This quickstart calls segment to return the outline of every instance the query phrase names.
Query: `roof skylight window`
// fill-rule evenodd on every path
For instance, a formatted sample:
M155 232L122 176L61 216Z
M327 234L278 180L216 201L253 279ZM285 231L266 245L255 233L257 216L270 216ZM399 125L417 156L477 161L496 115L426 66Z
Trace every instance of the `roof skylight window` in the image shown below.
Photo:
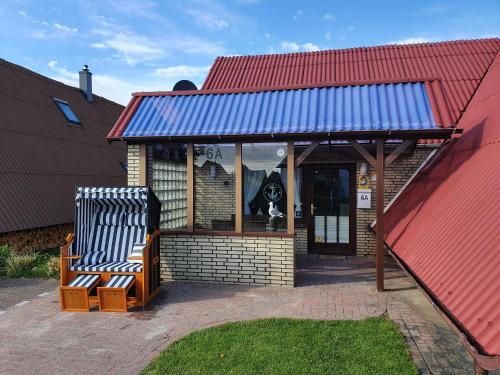
M54 97L54 101L69 123L76 125L81 125L81 123L79 119L73 111L70 106L68 102L55 98Z

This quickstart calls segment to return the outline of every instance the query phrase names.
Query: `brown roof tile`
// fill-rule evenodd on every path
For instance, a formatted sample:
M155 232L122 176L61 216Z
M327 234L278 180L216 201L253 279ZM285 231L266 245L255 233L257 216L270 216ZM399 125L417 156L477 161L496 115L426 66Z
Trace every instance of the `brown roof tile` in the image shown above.
M25 68L0 59L0 233L24 229L54 225L73 221L73 203L75 186L84 185L126 185L126 174L118 162L126 160L126 146L118 142L110 145L106 142L106 136L123 109L121 105L95 95L91 103L87 102L79 89L66 85L33 72ZM54 102L53 97L67 101L82 123L81 127L69 124Z

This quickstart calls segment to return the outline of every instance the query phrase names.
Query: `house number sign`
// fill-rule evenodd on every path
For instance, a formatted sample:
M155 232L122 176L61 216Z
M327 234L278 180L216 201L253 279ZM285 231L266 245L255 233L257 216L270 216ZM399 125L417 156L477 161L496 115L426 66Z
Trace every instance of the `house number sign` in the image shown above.
M371 189L358 189L357 196L357 207L360 208L367 209L371 208Z

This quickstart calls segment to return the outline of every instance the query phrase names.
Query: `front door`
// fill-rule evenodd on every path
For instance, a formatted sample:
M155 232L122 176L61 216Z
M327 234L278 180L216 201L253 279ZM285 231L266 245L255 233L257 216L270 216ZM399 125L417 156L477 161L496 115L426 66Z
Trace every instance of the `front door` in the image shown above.
M312 252L345 255L355 255L355 202L354 197L355 175L355 165L329 165L327 166L312 166L310 170L310 189L309 226L309 251Z

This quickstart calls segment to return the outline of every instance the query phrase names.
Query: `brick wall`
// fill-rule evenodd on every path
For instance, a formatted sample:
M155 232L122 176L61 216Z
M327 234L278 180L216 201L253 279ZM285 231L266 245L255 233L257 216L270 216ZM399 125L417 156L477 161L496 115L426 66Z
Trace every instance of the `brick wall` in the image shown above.
M173 280L201 281L246 284L294 286L294 239L289 237L239 236L218 236L191 234L187 235L183 234L163 235L161 237L161 275L163 279Z
M385 170L384 197L384 206L386 206L399 191L412 175L424 161L432 150L432 148L421 146L416 148L415 152L411 155L401 156ZM376 190L375 186L376 182L371 185L372 192L371 197L371 209L363 209L357 208L356 212L357 230L356 236L357 244L357 255L375 255L376 249L376 236L368 226L376 219ZM374 173L374 169L369 164L368 173L369 177ZM357 162L357 176L359 176L361 162Z
M308 232L307 231L307 227L296 227L295 230L295 253L303 254L307 254L308 250L308 240L307 236Z
M128 163L127 184L130 186L139 186L139 144L128 144L127 151L127 165Z
M195 166L194 172L195 184L194 190L195 200L195 227L199 228L208 229L227 230L234 229L234 224L231 223L232 215L235 215L235 174L226 172L222 165L210 162L205 162L201 167ZM224 227L212 228L213 220L219 221L219 225L226 225L230 227ZM211 169L213 165L215 168L215 176L211 177Z
M4 245L6 244L13 248L17 252L24 253L32 251L39 251L58 247L65 243L66 236L71 232L73 232L73 226L72 222L67 224L64 224L40 228L36 228L27 230L23 230L0 234L0 245Z

